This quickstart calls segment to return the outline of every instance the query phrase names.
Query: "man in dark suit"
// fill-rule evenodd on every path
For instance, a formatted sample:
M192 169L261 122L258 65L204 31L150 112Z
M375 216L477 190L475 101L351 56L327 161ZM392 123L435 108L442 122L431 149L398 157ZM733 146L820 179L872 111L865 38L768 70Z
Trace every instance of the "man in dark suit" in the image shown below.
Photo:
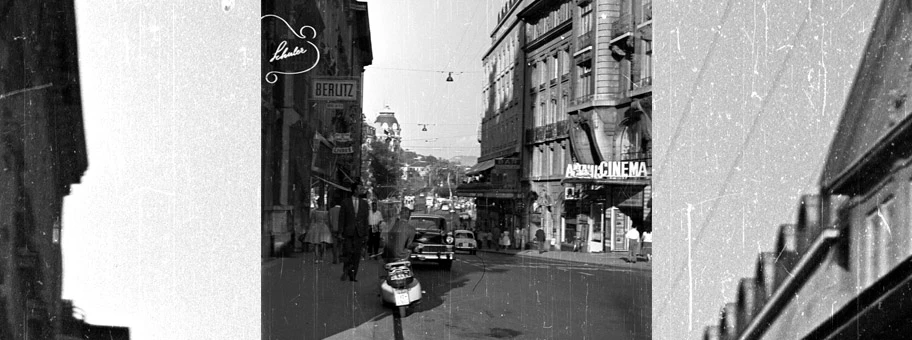
M367 201L361 197L363 194L363 188L359 182L351 185L351 198L342 199L339 216L341 231L343 258L343 273L340 280L344 281L347 278L352 281L357 282L356 278L361 258L361 253L365 240L369 234L368 215L369 217L370 207Z

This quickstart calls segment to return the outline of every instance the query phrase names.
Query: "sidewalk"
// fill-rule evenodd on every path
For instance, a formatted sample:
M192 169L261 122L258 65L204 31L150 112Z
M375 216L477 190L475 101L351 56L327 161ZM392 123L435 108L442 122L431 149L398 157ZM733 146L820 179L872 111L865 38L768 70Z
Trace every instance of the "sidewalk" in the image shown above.
M528 250L506 249L497 251L492 249L477 249L480 252L505 254L525 257L551 259L581 263L608 265L613 265L628 264L625 260L628 256L628 252L583 253L583 252L560 251L552 250L541 253L537 250ZM652 264L651 261L645 262L642 257L636 264L630 263L629 265L643 266L651 268Z

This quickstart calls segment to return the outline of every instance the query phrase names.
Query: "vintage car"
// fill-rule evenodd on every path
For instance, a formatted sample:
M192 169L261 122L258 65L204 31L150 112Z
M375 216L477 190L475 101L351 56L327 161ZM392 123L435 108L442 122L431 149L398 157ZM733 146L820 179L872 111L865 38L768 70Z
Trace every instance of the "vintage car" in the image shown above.
M414 241L415 246L410 255L410 260L415 261L431 261L439 263L446 270L450 270L454 257L454 248L455 238L452 232L447 231L447 220L442 216L430 214L412 214L408 223L416 229L416 233Z
M455 240L455 249L458 250L467 251L471 254L475 254L477 250L477 242L473 232L468 230L457 230L454 232Z

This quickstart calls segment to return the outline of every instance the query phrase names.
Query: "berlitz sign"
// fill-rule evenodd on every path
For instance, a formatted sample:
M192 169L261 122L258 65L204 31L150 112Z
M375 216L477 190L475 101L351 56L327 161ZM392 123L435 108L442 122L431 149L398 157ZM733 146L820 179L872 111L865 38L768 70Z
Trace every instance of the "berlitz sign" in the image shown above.
M314 79L312 89L312 99L315 100L353 101L357 101L359 97L358 92L360 85L359 81L355 79L325 79Z
M637 162L617 161L603 162L597 165L591 164L580 164L578 163L568 164L565 173L565 178L603 179L648 178L647 162L635 161Z

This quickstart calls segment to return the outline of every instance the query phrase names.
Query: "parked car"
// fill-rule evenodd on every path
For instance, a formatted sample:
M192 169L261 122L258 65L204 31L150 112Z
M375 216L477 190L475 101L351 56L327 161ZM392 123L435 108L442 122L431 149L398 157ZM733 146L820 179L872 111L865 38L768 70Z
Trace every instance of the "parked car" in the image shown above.
M467 251L472 255L476 254L477 248L477 242L473 232L468 230L457 230L454 232L455 240L455 249L458 250Z
M410 256L410 260L415 261L430 261L439 263L446 270L450 270L454 258L455 248L455 238L453 232L447 231L447 220L442 216L431 214L412 214L408 223L416 229L415 242L416 244Z

